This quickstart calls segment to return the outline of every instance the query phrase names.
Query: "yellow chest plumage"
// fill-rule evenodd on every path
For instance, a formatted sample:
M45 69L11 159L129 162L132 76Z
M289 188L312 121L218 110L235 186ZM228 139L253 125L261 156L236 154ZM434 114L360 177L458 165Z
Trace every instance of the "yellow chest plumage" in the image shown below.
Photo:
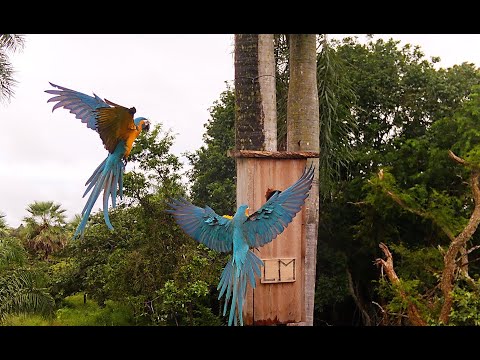
M141 126L137 126L133 129L129 129L120 136L125 139L126 144L125 147L125 151L124 158L127 158L129 155L133 146L133 143L140 133L141 131Z

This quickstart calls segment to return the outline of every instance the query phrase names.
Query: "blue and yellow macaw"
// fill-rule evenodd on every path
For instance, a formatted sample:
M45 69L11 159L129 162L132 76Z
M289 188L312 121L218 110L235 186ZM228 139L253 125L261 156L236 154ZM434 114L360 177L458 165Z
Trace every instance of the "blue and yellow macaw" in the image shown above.
M128 157L131 151L134 141L142 131L149 131L150 122L144 117L133 117L136 111L135 107L127 108L107 100L103 100L96 95L92 96L50 83L50 85L61 90L46 90L44 92L55 95L46 102L57 102L53 107L52 112L56 109L62 107L69 110L89 128L98 132L105 148L110 153L107 157L96 169L86 183L87 188L83 196L92 190L82 212L82 217L73 238L83 234L90 212L103 188L103 211L105 222L109 229L113 230L108 213L109 196L112 201L112 207L116 207L117 188L119 196L123 198L123 176Z
M167 211L172 214L178 225L192 238L212 249L221 252L229 252L233 250L232 256L223 270L217 289L221 290L218 299L225 293L225 302L223 312L224 317L231 297L231 302L228 325L237 324L243 325L243 307L246 290L247 278L255 289L255 275L260 276L260 266L263 266L263 261L250 249L260 247L270 242L283 232L288 225L301 209L308 195L314 176L314 169L312 165L308 170L306 168L302 175L293 185L282 191L276 190L267 192L267 202L251 215L248 214L248 204L239 206L234 216L219 216L208 205L204 208L198 207L183 198L172 200Z

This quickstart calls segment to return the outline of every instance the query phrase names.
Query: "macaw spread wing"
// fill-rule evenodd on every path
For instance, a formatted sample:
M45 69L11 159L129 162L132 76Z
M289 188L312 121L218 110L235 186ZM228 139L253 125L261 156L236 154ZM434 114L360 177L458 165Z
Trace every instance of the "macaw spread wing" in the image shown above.
M284 191L274 193L266 203L259 209L250 215L244 225L244 231L248 244L253 247L257 247L262 246L271 241L284 231L284 230L300 210L303 205L311 187L314 176L314 169L312 165L308 170L304 171L301 177L292 185Z
M57 95L47 100L47 102L59 102L53 106L52 112L56 109L62 107L71 111L69 112L75 114L77 119L80 119L82 123L86 123L88 128L93 130L97 130L96 110L100 108L109 108L110 106L103 100L94 94L94 97L87 95L83 93L50 83L54 87L55 87L61 90L45 90L46 93Z
M126 141L131 131L136 129L134 122L133 116L135 112L134 108L129 109L105 99L104 101L95 94L94 97L87 95L83 93L50 83L54 87L61 90L45 90L46 93L56 95L46 102L58 102L53 107L52 111L60 107L70 110L73 114L90 128L98 132L106 149L111 153L113 153L119 141L122 140Z
M169 204L171 209L165 210L173 215L178 225L190 236L197 241L204 244L211 249L221 252L227 252L232 250L233 235L231 220L215 213L210 207L200 208L182 198L178 200L174 200Z
M126 141L130 134L130 130L135 130L136 128L134 121L132 112L128 109L122 106L114 106L116 107L102 108L97 109L98 116L97 117L97 131L98 131L106 149L111 153L113 153L120 139Z

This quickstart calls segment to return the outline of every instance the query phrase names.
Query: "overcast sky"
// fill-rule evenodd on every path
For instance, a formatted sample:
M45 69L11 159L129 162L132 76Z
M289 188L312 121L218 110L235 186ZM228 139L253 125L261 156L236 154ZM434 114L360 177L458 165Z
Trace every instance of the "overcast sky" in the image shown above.
M107 154L97 133L89 129L67 110L61 108L52 113L53 104L46 102L51 95L43 91L50 88L49 82L91 95L95 94L127 107L136 106L136 116L144 116L154 124L161 123L165 130L170 129L176 137L171 152L181 157L184 152L197 150L203 143L204 124L209 120L209 109L227 87L226 82L234 84L233 34L133 34L87 34L36 34L25 36L25 50L10 55L18 85L14 88L16 96L8 103L0 103L1 140L0 163L0 210L9 226L18 227L27 214L26 207L35 201L53 201L62 205L69 220L83 209L86 198L82 198L85 182ZM427 57L438 56L442 59L440 66L447 67L467 61L480 67L480 34L391 35L387 34L381 36L420 46ZM92 212L101 208L98 200Z

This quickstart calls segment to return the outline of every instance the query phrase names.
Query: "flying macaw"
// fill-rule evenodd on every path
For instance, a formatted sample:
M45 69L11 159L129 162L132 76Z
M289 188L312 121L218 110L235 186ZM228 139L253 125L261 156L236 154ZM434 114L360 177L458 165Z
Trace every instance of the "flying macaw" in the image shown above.
M149 131L150 122L144 117L133 117L136 112L135 107L127 108L112 102L106 99L102 100L95 93L93 97L83 93L50 83L50 85L61 90L46 90L44 92L55 95L46 102L57 102L53 107L52 112L56 109L62 107L69 110L89 128L98 132L105 148L109 153L105 160L98 166L86 183L87 188L83 196L92 191L82 211L82 217L73 238L83 234L90 212L103 188L103 212L105 222L109 229L113 230L108 213L109 196L112 201L112 207L116 207L117 188L121 200L123 196L123 176L128 157L131 151L134 141L142 131Z
M306 168L299 180L283 191L269 189L266 194L267 200L259 209L250 215L248 213L248 205L240 205L233 217L225 215L220 216L208 206L204 208L198 207L183 198L173 200L169 203L170 209L165 210L172 214L178 225L192 238L212 249L221 252L233 252L231 257L224 269L217 287L220 291L218 300L225 294L225 302L223 312L224 317L231 297L231 302L228 323L229 327L233 323L243 325L243 316L242 312L246 290L247 278L255 289L255 275L260 276L260 266L263 266L263 262L252 250L270 242L283 232L302 207L311 187L314 176L314 169L312 165L308 170Z

